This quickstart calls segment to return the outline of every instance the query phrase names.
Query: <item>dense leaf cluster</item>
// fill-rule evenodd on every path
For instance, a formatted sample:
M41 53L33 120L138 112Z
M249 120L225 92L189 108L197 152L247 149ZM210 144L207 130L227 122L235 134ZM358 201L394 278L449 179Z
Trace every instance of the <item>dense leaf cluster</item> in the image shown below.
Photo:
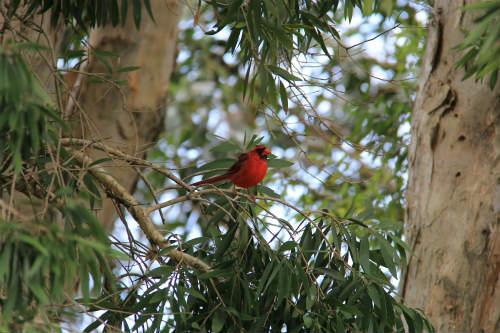
M20 52L24 49L32 49L37 47L31 44L20 44L5 50L0 49L0 111L0 138L0 173L12 165L18 173L21 169L22 162L29 160L38 155L39 151L46 141L50 140L49 133L53 128L50 122L57 122L60 126L62 124L44 89L40 83L29 70Z
M496 0L490 1L481 1L465 6L462 10L479 13L481 14L474 20L477 24L473 30L467 33L464 41L455 47L459 51L466 50L467 51L456 65L458 68L463 67L466 71L463 80L468 78L474 76L476 80L482 80L489 75L489 80L490 88L494 89L497 81L500 65L500 42L500 30L498 27L500 23L500 1Z
M331 13L335 12L339 4L339 0L313 1L243 1L211 1L207 2L217 14L217 21L213 30L208 34L215 34L226 28L230 28L230 34L225 43L225 50L236 54L242 65L246 65L245 84L243 96L247 94L247 84L250 98L256 97L268 103L276 104L276 96L280 96L281 104L284 109L288 110L288 99L285 89L284 82L294 85L296 81L302 81L303 79L291 73L292 61L298 54L308 54L313 46L319 45L324 54L331 58L332 54L326 44L324 35L340 38L338 33L334 27L334 21ZM346 9L352 17L352 9L360 4L356 1L346 1Z
M39 14L44 13L50 10L50 21L53 26L57 25L61 20L68 24L74 24L86 31L91 28L98 26L103 26L110 23L114 26L125 23L127 19L129 5L132 9L134 24L139 28L140 24L143 7L147 9L149 15L152 17L152 13L150 0L112 0L108 1L92 0L79 1L67 0L9 0L7 7L11 15L16 14L22 6L26 6L26 11L22 14L28 17L33 14Z
M280 332L284 330L293 332L404 331L403 317L412 332L433 329L427 320L418 312L396 301L386 270L396 277L396 267L406 264L405 244L395 237L370 230L361 240L351 229L347 220L342 222L323 217L303 221L300 231L293 231L286 221L281 221L288 230L290 239L300 235L296 240L275 241L270 245L256 223L267 223L254 206L244 201L239 203L219 197L216 202L231 213L232 219L220 215L209 223L227 222L227 231L221 232L212 226L207 236L192 239L182 244L183 250L213 265L213 270L201 274L183 269L175 262L167 262L139 276L130 274L132 285L124 290L118 304L114 303L108 295L91 300L96 309L109 309L85 330L90 331L102 325L112 324L114 328L126 331L220 332L235 331ZM377 238L380 246L370 249L368 240L372 237ZM218 214L212 205L207 213Z
M61 321L64 313L59 305L74 306L67 295L75 295L76 290L81 290L84 298L89 299L90 292L102 290L104 278L112 278L108 259L116 256L109 247L109 241L99 222L89 209L69 199L59 212L65 216L64 225L57 225L50 221L0 221L0 289L1 293L0 304L2 310L0 331L18 331L22 328L38 330L46 324ZM37 319L41 326L37 328L36 323Z

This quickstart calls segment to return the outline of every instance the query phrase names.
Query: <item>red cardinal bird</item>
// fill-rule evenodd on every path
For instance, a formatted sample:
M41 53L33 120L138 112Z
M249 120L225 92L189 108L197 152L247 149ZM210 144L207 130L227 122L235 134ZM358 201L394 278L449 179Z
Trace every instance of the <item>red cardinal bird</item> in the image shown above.
M268 168L267 161L268 156L271 152L263 145L258 145L247 153L240 154L236 163L231 166L225 174L206 179L190 185L195 186L206 184L213 184L223 180L229 179L234 185L244 188L249 188L254 186L261 182L265 176Z

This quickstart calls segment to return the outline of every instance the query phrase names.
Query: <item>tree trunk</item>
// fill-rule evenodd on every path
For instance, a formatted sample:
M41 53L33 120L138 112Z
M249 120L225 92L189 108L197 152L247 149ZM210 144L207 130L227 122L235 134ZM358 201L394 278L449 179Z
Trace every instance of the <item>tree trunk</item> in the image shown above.
M151 20L144 8L140 29L135 28L130 7L126 25L114 28L110 26L92 31L89 38L89 44L93 50L101 50L113 52L118 58L106 58L113 68L112 78L117 81L126 80L128 85L122 86L105 83L91 83L85 73L81 74L74 78L72 97L67 100L66 115L77 121L73 127L73 137L96 140L135 156L144 157L146 151L156 140L162 129L171 74L175 68L176 44L178 33L178 24L181 12L181 3L175 0L151 2L155 23ZM138 180L138 174L131 168L117 161L104 164L112 175L132 194ZM98 219L110 230L117 215L111 200L105 200L103 207L98 213ZM108 70L101 60L91 53L90 61L81 72L109 74ZM121 73L117 70L130 66L140 66L139 70ZM92 151L93 160L106 157L105 153L98 151Z
M436 0L435 5L435 15L428 33L428 41L412 118L412 139L409 151L409 182L407 191L406 232L407 240L415 255L410 258L407 272L401 285L401 292L406 304L423 310L438 332L498 332L500 328L500 105L499 84L491 91L487 83L474 82L473 78L462 81L464 71L454 68L462 54L451 49L463 40L461 29L471 30L474 24L471 15L462 11L463 3L458 1Z

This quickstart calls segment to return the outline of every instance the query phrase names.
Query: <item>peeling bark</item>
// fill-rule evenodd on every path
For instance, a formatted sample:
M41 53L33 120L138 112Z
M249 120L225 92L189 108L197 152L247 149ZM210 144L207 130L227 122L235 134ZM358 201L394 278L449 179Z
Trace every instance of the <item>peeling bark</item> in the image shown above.
M411 258L401 286L401 291L405 304L419 308L428 316L438 332L498 332L500 328L500 111L499 83L492 92L486 83L474 82L473 78L462 81L464 72L454 67L462 55L451 49L463 40L461 29L471 30L473 17L460 11L464 4L456 1L437 0L435 4L435 16L429 30L428 41L412 121L412 139L409 151L409 181L407 193L406 228L407 241L416 255Z

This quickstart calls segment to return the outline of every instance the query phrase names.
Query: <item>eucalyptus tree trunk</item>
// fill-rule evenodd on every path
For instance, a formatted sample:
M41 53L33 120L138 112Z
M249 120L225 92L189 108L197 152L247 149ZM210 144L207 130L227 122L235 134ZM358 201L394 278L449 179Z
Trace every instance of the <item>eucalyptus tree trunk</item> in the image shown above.
M438 332L498 332L500 328L500 110L499 84L491 91L487 83L474 82L473 77L462 82L463 72L455 67L462 54L451 49L463 40L462 29L471 30L474 23L471 15L462 11L463 1L436 0L434 8L435 15L428 33L428 41L412 121L412 140L409 151L409 182L407 191L406 232L407 240L415 255L411 257L407 272L401 285L401 293L407 305L422 309L429 318Z

